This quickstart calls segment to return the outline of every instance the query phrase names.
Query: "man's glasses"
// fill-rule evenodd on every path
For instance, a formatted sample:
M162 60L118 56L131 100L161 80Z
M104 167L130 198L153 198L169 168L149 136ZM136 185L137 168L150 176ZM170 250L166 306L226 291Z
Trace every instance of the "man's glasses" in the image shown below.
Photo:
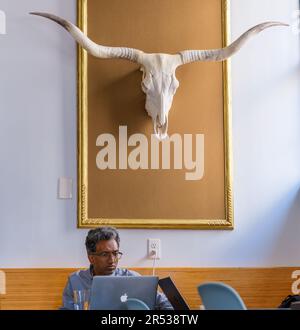
M117 260L121 259L121 258L123 254L122 252L118 251L111 252L103 251L104 252L100 252L88 253L91 255L99 256L101 258L105 259L109 259L110 257L110 255L113 259Z

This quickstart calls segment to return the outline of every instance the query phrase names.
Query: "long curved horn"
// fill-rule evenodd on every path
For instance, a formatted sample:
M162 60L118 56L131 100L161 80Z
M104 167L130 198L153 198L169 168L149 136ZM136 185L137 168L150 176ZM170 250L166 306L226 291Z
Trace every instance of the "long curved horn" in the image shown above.
M140 56L144 53L137 49L130 48L124 47L108 47L99 45L94 42L87 37L80 29L70 22L57 16L48 13L36 12L31 12L30 14L44 17L54 21L60 25L68 31L74 38L87 52L96 57L106 59L111 58L115 58L126 59L131 61L140 63Z
M257 25L253 27L240 36L237 40L225 48L208 50L187 50L180 52L182 59L183 64L185 64L197 61L221 61L225 60L236 53L244 44L249 38L270 27L277 26L290 26L284 23L278 22L266 22Z

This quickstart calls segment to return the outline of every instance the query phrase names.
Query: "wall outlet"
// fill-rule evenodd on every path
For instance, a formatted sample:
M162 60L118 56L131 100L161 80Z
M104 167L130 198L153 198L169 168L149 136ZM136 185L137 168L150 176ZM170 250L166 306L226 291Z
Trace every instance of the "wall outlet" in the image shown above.
M148 239L148 258L151 259L161 259L161 243L160 239Z

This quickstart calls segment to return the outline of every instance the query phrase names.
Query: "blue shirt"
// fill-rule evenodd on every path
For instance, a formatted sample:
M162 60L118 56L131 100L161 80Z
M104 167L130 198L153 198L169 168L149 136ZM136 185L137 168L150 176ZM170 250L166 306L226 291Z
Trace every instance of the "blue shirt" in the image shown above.
M69 276L68 281L64 289L63 294L63 309L74 309L73 290L78 290L91 289L93 277L93 271L92 266L88 269L84 270L79 270L73 273ZM171 310L174 309L164 294L157 292L156 303L155 310ZM117 268L111 276L141 276L139 273L125 269Z

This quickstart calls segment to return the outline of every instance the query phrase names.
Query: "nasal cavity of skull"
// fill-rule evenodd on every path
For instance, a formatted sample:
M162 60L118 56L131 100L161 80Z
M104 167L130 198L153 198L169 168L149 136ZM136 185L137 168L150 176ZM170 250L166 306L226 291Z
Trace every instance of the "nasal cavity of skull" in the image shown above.
M167 119L166 115L163 113L159 113L158 115L157 113L156 122L156 126L159 128L163 128L163 126L165 126Z

